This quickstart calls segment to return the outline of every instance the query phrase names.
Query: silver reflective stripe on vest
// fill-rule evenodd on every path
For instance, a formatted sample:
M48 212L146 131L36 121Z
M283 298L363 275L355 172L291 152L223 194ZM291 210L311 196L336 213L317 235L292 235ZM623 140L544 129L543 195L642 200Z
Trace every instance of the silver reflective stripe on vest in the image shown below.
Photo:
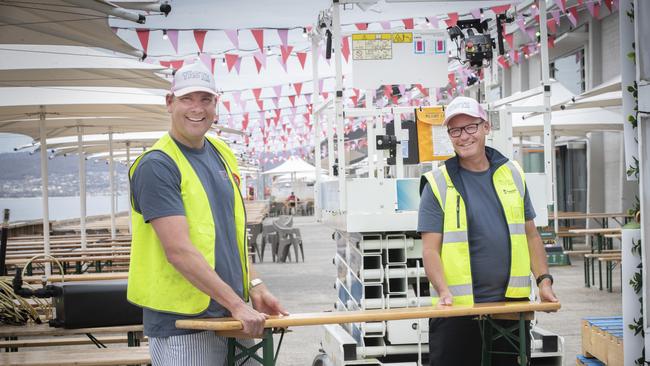
M432 172L433 177L439 192L441 200L441 208L444 213L444 210L446 203L447 184L443 172L439 169L434 169Z
M508 287L519 287L517 288L526 287L530 287L531 283L530 276L512 276L511 278L510 276Z
M510 230L510 235L525 234L525 224L508 224L509 232Z
M450 286L448 287L453 296L459 296L472 295L473 293L473 289L471 284L467 284L469 285L458 285ZM434 297L440 297L435 289L431 288L430 290L431 292L431 296Z
M468 236L467 231L452 231L450 232L445 232L443 235L443 244L450 243L457 243L459 242L464 243L468 242Z
M525 194L523 179L520 172L512 161L508 161L505 165L509 168L512 174L513 178L513 180L519 192L521 197L523 198Z

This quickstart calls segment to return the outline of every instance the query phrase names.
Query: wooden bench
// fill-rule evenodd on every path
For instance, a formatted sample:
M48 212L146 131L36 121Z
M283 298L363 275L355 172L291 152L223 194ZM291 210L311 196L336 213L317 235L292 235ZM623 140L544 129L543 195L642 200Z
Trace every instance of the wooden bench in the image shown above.
M599 253L591 252L584 254L584 258L583 265L584 263L585 286L590 288L590 285L595 284L595 261L598 260L599 283L600 281L599 289L602 290L602 263L603 261L599 258L620 258L621 254L621 250L604 250Z
M94 344L89 337L50 337L48 338L12 340L0 340L0 348L7 348L14 349L34 347L65 346ZM129 339L125 336L105 336L103 337L97 337L96 340L103 344L127 343Z
M151 360L148 347L144 346L142 347L126 347L106 348L75 350L54 350L4 353L0 354L0 364L10 366L38 366L59 365L63 366L68 365L82 366L103 365L135 365L150 364Z
M621 253L617 255L607 255L596 257L599 263L605 262L606 282L606 287L610 294L613 290L613 271L618 264L622 261ZM602 276L599 272L599 280L600 288L602 291Z

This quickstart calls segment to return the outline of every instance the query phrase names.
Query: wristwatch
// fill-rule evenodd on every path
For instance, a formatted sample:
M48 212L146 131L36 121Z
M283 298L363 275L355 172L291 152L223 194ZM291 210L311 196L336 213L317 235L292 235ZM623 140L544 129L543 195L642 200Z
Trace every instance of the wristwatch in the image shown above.
M538 287L543 280L548 278L550 281L552 286L554 281L554 280L552 275L547 273L543 274L537 277L536 282L536 283Z
M260 278L256 278L251 280L249 286L249 290L254 288L264 283L263 282Z

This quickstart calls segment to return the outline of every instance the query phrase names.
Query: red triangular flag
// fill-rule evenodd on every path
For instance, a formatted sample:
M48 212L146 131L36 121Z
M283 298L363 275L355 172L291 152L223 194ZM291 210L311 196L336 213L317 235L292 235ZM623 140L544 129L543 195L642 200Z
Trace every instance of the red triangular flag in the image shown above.
M368 26L368 23L356 23L355 25L358 30L367 30Z
M257 99L256 102L258 106L258 110L263 111L264 109L264 101L260 99Z
M225 55L226 65L227 63L227 68L229 72L231 71L233 67L236 63L239 58L239 55L234 54L230 54L226 53Z
M510 48L512 49L514 44L514 40L513 38L514 34L512 33L508 33L510 34L505 34L504 37Z
M170 61L170 63L173 69L177 70L181 68L183 66L184 62L183 60L173 60L175 61Z
M452 27L456 25L459 18L459 16L457 12L447 13L448 19L444 20L447 25L447 27Z
M352 100L353 106L354 107L356 107L358 102L358 96L354 96L354 95L350 97L351 102Z
M136 29L136 32L144 52L147 53L149 37L150 32L149 29Z
M306 52L297 52L296 54L300 63L301 66L303 70L305 65L307 54Z
M612 12L612 8L613 0L604 0L606 6L610 12L610 13Z
M402 19L402 21L405 27L405 29L413 29L414 27L414 19L412 18L408 18L406 19Z
M296 99L295 95L290 95L292 96L288 96L289 102L290 100L291 105L295 107L295 97Z
M384 95L386 98L390 98L392 94L392 86L390 85L384 85Z
M556 33L556 24L554 20L553 19L549 19L548 21L547 19L547 29L548 29L550 33Z
M251 32L256 41L261 52L264 52L264 39L263 41L264 34L264 30L262 29L251 29Z
M280 119L281 115L281 108L280 110L279 108L274 110L275 114L275 118L278 120ZM277 121L276 124L277 126Z
M230 101L228 101L224 100L223 102L222 100L222 103L228 112L230 113Z
M454 73L448 73L448 79L449 83L453 89L454 88L455 88L457 84L456 82L456 78Z
M573 7L568 8L568 10L571 16L569 17L568 17L574 27L577 25L578 19L578 15L577 6L573 6Z
M254 59L255 65L257 69L258 73L259 74L261 70L262 65L260 61L255 57L252 59Z
M344 57L346 62L348 62L348 59L350 54L349 37L345 36L347 37L343 37L342 42L342 54Z
M495 6L491 7L492 11L496 14L500 14L505 12L510 9L511 5L512 4L506 4L508 5Z
M296 92L296 95L301 95L302 83L302 82L298 83L293 83L294 88Z
M253 88L252 91L253 95L256 100L259 99L261 94L262 88Z
M159 61L159 64L164 67L169 68L171 66L171 62L169 61Z
M282 63L286 65L286 63L293 49L293 46L281 46L281 55Z
M193 32L195 40L197 44L200 51L200 52L204 52L203 51L204 42L207 31L206 30L194 30Z
M415 84L416 88L418 88L418 89L423 96L429 96L429 92L428 89L423 87L422 84Z

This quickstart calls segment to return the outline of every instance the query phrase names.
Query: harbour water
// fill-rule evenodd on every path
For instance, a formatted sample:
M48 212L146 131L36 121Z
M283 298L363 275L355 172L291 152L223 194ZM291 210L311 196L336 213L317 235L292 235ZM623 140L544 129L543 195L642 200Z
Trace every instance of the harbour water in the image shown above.
M21 198L0 198L0 210L10 209L10 222L42 219L42 197L23 197ZM56 220L80 218L80 196L69 196L67 197L49 197L49 214L50 220ZM98 195L96 196L88 196L86 200L86 206L87 216L110 214L110 195ZM118 196L116 212L124 211L129 208L128 198L125 194Z

